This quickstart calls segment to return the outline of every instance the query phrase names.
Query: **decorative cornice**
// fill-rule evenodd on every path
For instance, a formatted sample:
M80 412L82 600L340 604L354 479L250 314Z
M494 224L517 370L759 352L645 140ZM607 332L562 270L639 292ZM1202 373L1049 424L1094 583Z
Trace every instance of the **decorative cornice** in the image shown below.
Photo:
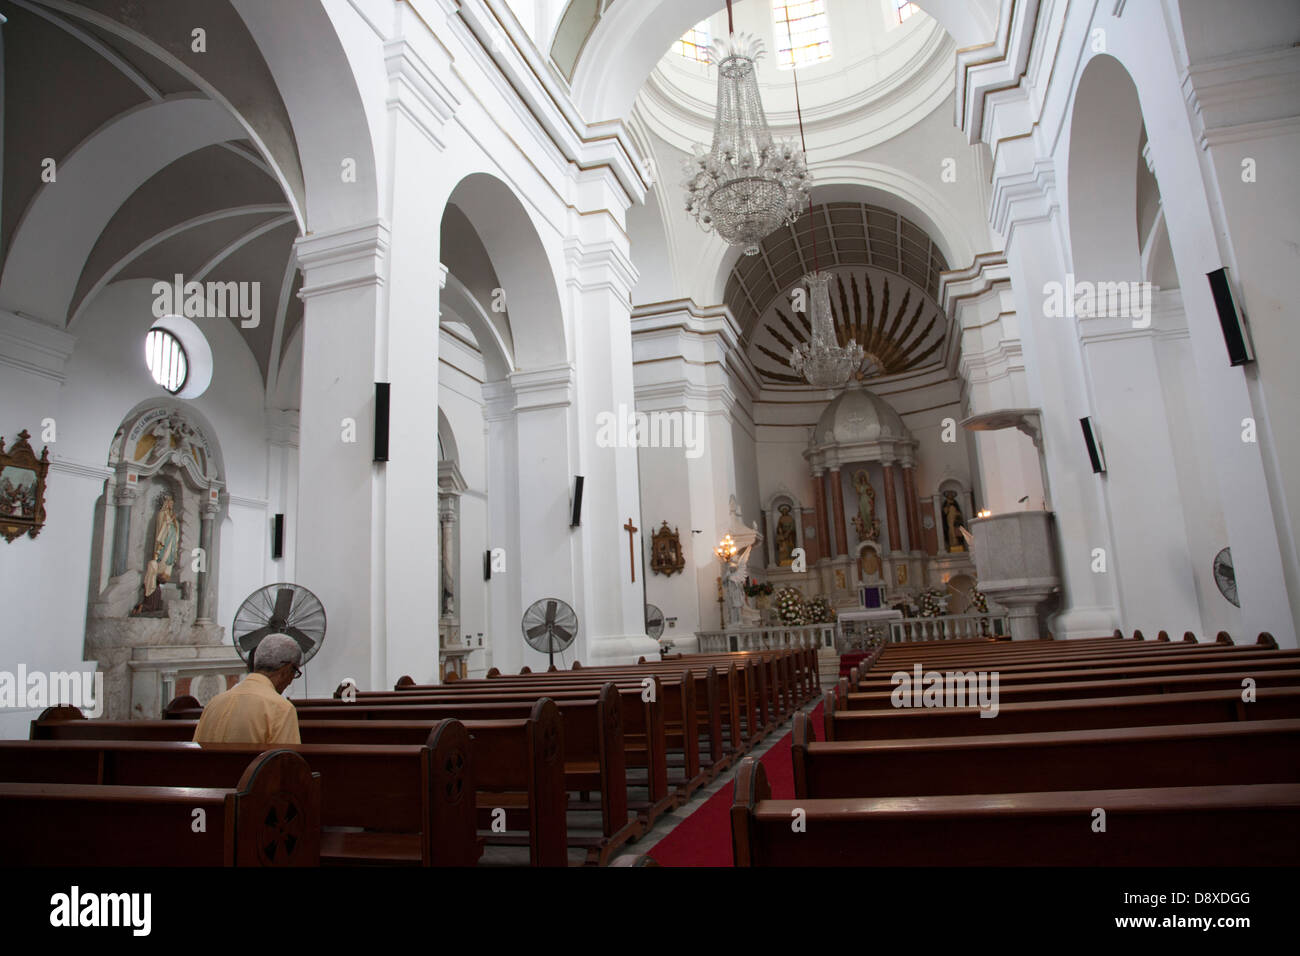
M250 498L227 494L226 498L229 505L256 510L261 510L266 511L269 507L269 501L262 499Z
M448 23L506 101L516 105L523 121L535 126L544 141L569 162L583 169L608 166L631 202L643 202L648 188L640 153L621 120L589 123L582 118L565 84L554 73L512 14L505 7L505 0L482 0L476 3L460 2L458 12Z
M114 469L103 465L95 465L55 456L50 459L50 470L60 473L101 482L114 477ZM132 496L134 496L134 489L132 489Z
M76 340L73 335L36 320L0 309L0 364L61 383L64 379L64 366L75 348Z
M1028 172L998 176L994 179L990 218L990 224L1009 246L1011 239L1011 230L1016 225L1050 219L1056 212L1059 205L1056 193L1054 161L1039 157Z
M1202 148L1222 142L1234 142L1266 135L1287 135L1295 132L1300 123L1296 108L1296 90L1300 82L1300 48L1289 46L1284 48L1209 59L1193 65L1183 75L1181 84L1184 96L1197 127Z
M956 124L967 133L968 140L972 145L984 138L985 101L988 95L1018 87L1027 70L1040 4L1039 0L1012 0L999 3L999 20L995 40L990 44L966 48L956 52Z
M639 273L622 243L612 240L599 240L595 242L585 242L576 238L568 238L564 244L566 260L569 266L569 285L582 293L607 290L619 297L620 301L629 301L631 291L637 284Z
M385 64L389 82L388 107L403 114L441 151L446 146L442 133L447 122L453 118L460 104L460 100L452 89L444 82L416 48L407 39L393 39L383 45Z

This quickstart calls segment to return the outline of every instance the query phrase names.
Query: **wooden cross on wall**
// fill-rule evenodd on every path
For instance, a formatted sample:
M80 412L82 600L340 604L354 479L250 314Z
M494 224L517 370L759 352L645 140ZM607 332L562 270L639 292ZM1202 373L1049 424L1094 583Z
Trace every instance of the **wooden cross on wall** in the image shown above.
M629 533L629 558L632 582L635 583L635 574L634 541L633 536L639 529L633 523L629 516L628 522L622 527Z

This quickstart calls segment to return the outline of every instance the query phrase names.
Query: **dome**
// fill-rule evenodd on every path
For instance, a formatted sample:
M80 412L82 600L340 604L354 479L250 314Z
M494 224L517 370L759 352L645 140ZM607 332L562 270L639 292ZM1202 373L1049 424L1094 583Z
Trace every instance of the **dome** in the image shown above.
M816 446L846 445L878 441L912 441L911 436L898 413L882 399L855 382L828 404L816 424L812 443Z

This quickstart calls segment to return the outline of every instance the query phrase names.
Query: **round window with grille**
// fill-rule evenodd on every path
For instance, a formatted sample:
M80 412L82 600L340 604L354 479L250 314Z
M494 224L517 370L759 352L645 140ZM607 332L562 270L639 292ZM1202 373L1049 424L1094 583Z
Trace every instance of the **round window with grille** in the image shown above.
M165 329L155 328L148 333L146 340L146 360L147 366L156 382L173 394L179 393L184 387L188 378L189 364L185 350L177 337Z

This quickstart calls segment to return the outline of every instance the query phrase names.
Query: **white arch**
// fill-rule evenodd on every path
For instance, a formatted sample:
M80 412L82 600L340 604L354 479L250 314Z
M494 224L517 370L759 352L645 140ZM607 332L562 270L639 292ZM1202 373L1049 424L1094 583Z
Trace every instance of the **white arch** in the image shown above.
M312 0L229 0L254 39L272 75L291 122L303 179L305 229L318 233L374 220L379 214L379 183L373 144L384 139L387 114L371 116L358 88L356 77L367 75L362 63L353 64L341 40L349 25L336 21L335 4ZM344 158L356 160L356 181L345 182L340 172ZM356 15L349 8L344 15Z
M609 7L600 17L580 53L571 86L573 99L588 122L627 118L638 93L666 50L693 24L725 8L725 0L625 0ZM959 48L991 42L997 24L998 0L922 0L918 5L951 35Z
M456 205L468 218L485 249L504 291L514 348L513 365L515 369L543 368L568 363L567 336L556 274L533 218L510 186L493 173L476 170L458 181L446 201Z
M1124 66L1113 56L1101 53L1087 62L1076 87L1070 122L1067 187L1068 191L1067 216L1070 256L1075 275L1082 280L1136 281L1141 278L1141 256L1137 226L1137 167L1143 118L1135 85Z
M842 201L867 202L884 207L907 218L926 231L943 253L951 268L959 268L973 261L977 250L962 224L960 216L940 194L924 180L891 166L859 160L841 160L817 167L817 184L813 191L814 203ZM722 302L730 270L743 253L712 234L706 250L697 265L690 287L708 290L707 302Z

